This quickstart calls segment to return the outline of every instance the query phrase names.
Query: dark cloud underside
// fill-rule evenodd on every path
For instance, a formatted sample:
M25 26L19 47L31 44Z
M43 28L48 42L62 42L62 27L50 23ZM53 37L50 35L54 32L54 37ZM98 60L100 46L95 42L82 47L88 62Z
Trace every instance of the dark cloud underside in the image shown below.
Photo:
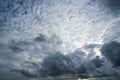
M111 61L111 63L115 66L120 66L120 57L119 59L120 55L120 43L115 41L113 41L109 43L106 43L102 46L101 51L101 52L107 59Z
M114 77L118 77L120 73L119 69L120 65L120 36L120 27L119 23L120 23L119 19L120 9L120 0L0 0L0 69L4 68L9 69L8 73L11 72L21 74L28 79L31 77L33 78L42 77L47 77L49 76L54 77L64 75L75 75L81 78L96 77L109 77L113 76ZM6 76L5 74L2 78L0 73L0 79L4 80ZM16 74L12 74L10 79ZM114 66L111 66L111 62L112 64ZM7 73L7 71L4 72Z

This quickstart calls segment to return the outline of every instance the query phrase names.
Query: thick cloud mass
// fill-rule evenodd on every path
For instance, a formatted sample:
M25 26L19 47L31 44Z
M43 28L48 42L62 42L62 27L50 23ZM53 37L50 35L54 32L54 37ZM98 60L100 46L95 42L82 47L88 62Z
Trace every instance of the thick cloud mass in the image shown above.
M55 76L59 76L64 74L68 75L66 74L72 74L80 76L78 77L86 78L91 76L87 73L92 73L94 71L98 68L102 66L103 66L103 62L101 58L100 60L98 56L95 58L89 60L81 58L84 57L86 57L82 55L78 57L82 57L80 58L75 57L78 56L79 53L76 54L78 55L75 54L76 52L69 55L66 55L66 56L59 52L58 52L52 55L47 56L43 59L42 63L37 63L31 62L30 65L29 64L27 68L19 69L11 69L11 71L15 71L19 72L24 75L28 77L40 77ZM75 62L76 60L80 61L76 63ZM72 54L72 58L71 56Z
M119 69L120 63L119 55L120 49L119 50L120 44L120 16L120 9L119 0L0 0L0 69L10 69L11 71L15 71L20 73L28 77L41 77L54 76L65 75L70 74L85 78L86 77L101 77L110 76L113 74L119 73ZM118 68L111 66L111 62L115 66ZM101 47L101 53L100 49Z
M92 61L95 66L99 68L100 67L103 65L103 60L100 59L99 56L95 56L97 57L92 60Z
M74 69L74 65L71 59L70 58L59 53L54 54L56 55L46 57L43 61L42 65L41 63L42 67L42 70L39 71L44 73L41 75L46 75L55 76L63 74L67 74L72 73Z
M109 59L114 66L120 66L120 57L119 59L120 53L120 43L115 41L112 41L112 42L104 44L101 49L101 53L106 57L108 58L106 59Z
M120 0L108 0L108 5L113 13L116 13L117 16L120 12Z

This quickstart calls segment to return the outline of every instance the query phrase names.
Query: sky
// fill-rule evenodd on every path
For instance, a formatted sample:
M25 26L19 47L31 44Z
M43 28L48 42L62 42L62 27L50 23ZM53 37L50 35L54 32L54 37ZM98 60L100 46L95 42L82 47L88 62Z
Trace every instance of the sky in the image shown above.
M6 74L2 77L4 80L4 76L11 72L14 76L14 72L19 74L19 76L26 76L26 78L30 78L47 77L49 76L54 77L62 75L75 75L81 78L86 78L93 77L91 78L106 77L111 77L120 78L120 58L119 60L120 52L120 1L118 0L0 0L0 70ZM6 78L5 80L10 80ZM0 74L0 76L2 75L4 74Z

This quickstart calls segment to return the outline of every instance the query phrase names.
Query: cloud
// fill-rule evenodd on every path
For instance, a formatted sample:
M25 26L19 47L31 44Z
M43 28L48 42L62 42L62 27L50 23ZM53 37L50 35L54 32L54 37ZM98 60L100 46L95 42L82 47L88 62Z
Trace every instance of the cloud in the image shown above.
M38 77L39 76L36 72L30 71L29 71L26 69L10 69L10 71L14 72L18 72L27 77Z
M116 72L114 68L108 67L103 67L103 68L95 71L92 75L92 76L96 78L99 77L115 77L119 75L120 74Z
M84 62L82 62L82 64L80 64L80 66L76 68L76 72L79 77L81 77L81 78L88 78L88 77L93 77L94 76L95 77L95 76L93 73L98 69L103 66L105 66L103 64L104 63L104 60L103 59L99 59L97 55L95 58L92 59L92 60L86 60ZM97 77L97 76L96 77Z
M95 45L94 44L91 48L88 44L88 46L87 48L87 45L85 46L86 50L88 49L88 53L85 52L80 49L77 49L72 53L68 55L72 61L74 65L75 69L74 67L74 73L80 77L81 78L86 78L91 77L92 74L93 77L94 73L93 76L92 73L93 73L97 70L95 69L98 69L104 66L104 59L99 57L100 56L96 56L92 54L94 54L94 52L92 51L89 52L89 49L92 49L93 51L93 48L98 48L98 44L97 46ZM90 56L91 55L92 55L92 57ZM93 57L93 56L94 56L96 57Z
M57 36L54 34L44 34L42 33L40 34L33 39L33 43L35 46L36 48L36 46L39 47L39 51L43 51L43 53L47 53L45 55L53 54L59 51L60 51L60 50L62 43L61 39Z
M75 74L79 76L80 77L85 78L90 77L89 73L91 73L102 66L103 66L102 62L103 64L102 58L101 60L98 56L92 59L89 59L89 61L86 57L85 59L86 56L84 55L85 53L81 51L79 53L79 51L77 52L73 52L72 54L66 55L62 55L64 54L60 52L54 53L56 54L49 55L44 58L41 63L29 62L29 64L25 63L23 63L27 65L26 66L22 65L25 67L18 69L19 68L15 69L11 70L14 71L15 71L19 72L24 75L28 77L42 77L53 76L51 77L58 76L64 74Z
M119 43L120 39L120 35L119 37L120 31L120 20L119 19L117 20L113 20L108 26L107 24L107 28L104 33L103 37L103 39L104 37L103 42L106 43L113 41L118 41Z
M12 40L8 41L8 45L7 43L9 49L13 50L11 51L15 53L20 52L25 50L25 46L26 47L30 45L32 44L28 41L21 41Z
M25 67L18 69L19 68L13 69L15 68L9 70L13 71L18 72L19 72L27 77L41 77L54 76L58 76L64 74L70 74L74 71L72 71L74 68L74 66L71 59L68 57L63 55L59 52L53 55L47 56L43 59L42 63L37 64L33 62L30 62L28 66L27 64L27 67Z
M45 36L46 35L40 34L39 36L35 38L35 41L40 42L46 42L47 40Z
M120 0L108 0L108 4L109 8L113 11L111 12L120 12Z
M19 52L24 50L16 46L9 46L10 49L14 52Z
M101 59L100 59L97 57L94 58L89 60L90 59L85 58L87 59L84 58L87 57L81 54L79 55L78 56L79 52L78 54L72 53L74 57L70 57L69 55L65 56L60 54L61 55L61 60L62 61L58 61L60 60L58 57L60 57L60 56L57 57L58 56L53 56L55 57L54 59L51 57L51 60L48 58L49 59L45 58L49 61L47 62L51 61L49 62L51 63L45 63L47 67L47 68L46 69L44 65L43 68L45 68L45 71L42 72L46 72L49 73L50 76L58 76L62 74L75 74L82 78L86 78L91 76L90 75L89 73L91 73L96 70L96 69L101 67L103 66L103 62L105 62ZM65 60L66 62L68 64L65 64ZM57 53L56 55L58 55ZM57 60L53 60L55 59ZM63 62L64 60L64 64ZM46 64L50 64L48 65ZM48 67L49 66L49 69Z
M92 62L94 65L94 66L98 68L102 66L103 64L103 60L100 59L99 56L96 56L92 61Z
M103 7L104 9L104 11L109 11L109 13L113 15L115 17L120 15L120 0L99 0L101 1L97 0L90 0L93 2L98 5L100 6L98 7Z
M0 38L1 36L0 42L6 42L5 44L3 43L0 47L0 62L7 64L7 67L11 68L12 66L12 71L16 71L28 77L49 76L58 76L62 74L75 74L80 76L81 77L88 77L92 76L88 73L93 73L98 69L104 66L103 63L103 59L97 56L95 58L95 49L100 47L99 45L95 44L94 43L94 42L98 42L99 44L99 38L101 34L101 33L105 28L105 27L112 18L107 18L109 17L103 14L105 13L103 9L104 8L99 9L88 0L79 0L75 1L67 0L38 0L33 1L21 0L1 0L0 4ZM92 44L87 45L79 50L75 50L76 48L81 47L85 44L90 43L88 42L93 42ZM120 11L110 8L112 12L113 11ZM64 55L67 51L68 55ZM112 37L113 39L118 38L116 37ZM118 27L117 29L112 31L120 30L118 29ZM110 7L111 6L107 4L107 8L108 6ZM62 53L58 53L59 50ZM101 73L101 75L105 72ZM60 38L57 37L59 36ZM100 73L95 73L98 74Z
M119 59L120 53L120 43L115 41L110 41L112 42L103 44L102 49L101 47L101 52L103 56L104 56L109 60L110 60L113 65L117 67L118 66L120 66L120 57Z
M87 44L83 46L88 49L91 48L89 49L93 48L91 49L98 48L102 45L98 44Z
M56 53L55 55L49 56L45 58L44 59L42 65L41 63L42 69L41 68L40 72L41 70L44 75L57 76L63 74L68 74L73 72L74 68L73 62L72 61L69 57L65 56L60 53Z

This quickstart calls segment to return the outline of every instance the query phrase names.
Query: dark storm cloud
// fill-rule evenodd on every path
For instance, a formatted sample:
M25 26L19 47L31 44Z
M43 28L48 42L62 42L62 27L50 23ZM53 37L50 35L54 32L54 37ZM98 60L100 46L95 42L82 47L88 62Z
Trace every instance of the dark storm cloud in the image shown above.
M80 77L81 78L87 78L92 76L90 74L95 72L93 71L97 71L95 70L105 65L102 63L104 63L104 59L103 59L98 56L97 56L93 58L90 57L92 56L86 55L86 53L80 49L78 49L76 50L71 54L67 55L71 58L69 59L72 59L73 64L75 65L74 72L74 73ZM97 47L97 48L100 46L96 45L89 45L87 46L86 44L85 48L88 49L93 49ZM92 55L93 55L93 53L91 50L89 54Z
M120 55L120 43L115 41L113 41L109 43L106 43L102 46L101 51L102 55L106 57L107 59L111 61L111 63L115 66L120 66L120 57L119 59Z
M99 57L93 58L95 59L88 60L81 58L85 56L83 55L82 54L84 52L80 52L77 54L74 53L72 53L72 56L74 57L72 57L68 55L64 55L60 52L58 52L55 54L46 56L43 60L42 63L37 64L35 63L29 63L32 65L32 69L31 70L27 69L28 68L24 69L21 69L13 70L19 72L24 75L28 77L40 77L38 76L42 77L53 76L58 76L64 74L75 74L82 78L86 78L91 76L88 73L95 71L97 67L98 68L101 67L103 62ZM76 63L74 63L74 59L75 61L77 60L77 57L76 60L75 59L76 56L79 56L78 60L78 62ZM34 70L34 69L36 69L35 73ZM77 55L80 53L82 53L79 55ZM29 68L31 66L27 67ZM31 71L32 70L34 71Z
M42 65L42 69L40 70L44 75L57 76L63 74L72 73L74 68L73 62L72 61L69 57L65 56L60 53L57 53L57 54L50 56L49 56L44 59L42 64L40 65Z
M76 67L77 74L86 74L93 71L94 69L95 71L95 68L93 64L91 62L87 61L81 64L80 65L77 69Z
M38 64L34 63L29 63L32 65L32 69L29 70L28 68L24 69L11 69L11 71L14 71L19 72L27 77L42 77L53 76L57 76L63 74L68 74L73 72L72 69L73 71L74 67L72 60L68 57L63 55L59 52L53 55L47 56L44 58L42 63ZM34 69L36 69L35 73L34 70ZM28 67L30 67L29 65Z
M91 60L85 61L81 63L83 64L79 64L81 65L77 68L76 69L77 74L83 74L78 76L83 77L85 74L86 77L90 77L91 76L87 74L89 73L92 73L93 72L98 68L102 67L103 65L103 60L101 59L97 56Z
M98 68L102 66L104 61L99 58L99 56L96 56L92 61L92 62L94 65L94 66Z
M85 52L79 49L76 50L76 51L69 55L68 55L72 60L75 66L75 71L74 69L75 73L77 73L78 74L91 72L95 70L95 69L100 67L103 66L103 62L105 62L100 58L99 57L99 56L94 57L96 58L90 58L92 57L88 55L87 56ZM92 53L89 55L94 55Z

